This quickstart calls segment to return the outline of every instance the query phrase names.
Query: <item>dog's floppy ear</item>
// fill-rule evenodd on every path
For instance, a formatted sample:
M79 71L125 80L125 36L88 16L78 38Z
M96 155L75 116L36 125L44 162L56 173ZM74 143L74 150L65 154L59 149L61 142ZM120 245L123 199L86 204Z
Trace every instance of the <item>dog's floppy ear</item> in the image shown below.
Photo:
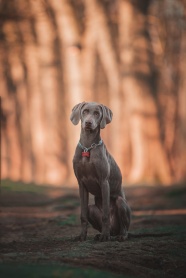
M70 118L70 119L74 125L77 125L78 124L80 119L81 109L85 103L86 102L81 102L83 103L80 103L74 106L72 110L72 112Z
M100 128L102 129L105 128L106 124L109 124L112 120L113 113L112 112L109 108L101 104L101 106L103 114L102 119L100 124Z

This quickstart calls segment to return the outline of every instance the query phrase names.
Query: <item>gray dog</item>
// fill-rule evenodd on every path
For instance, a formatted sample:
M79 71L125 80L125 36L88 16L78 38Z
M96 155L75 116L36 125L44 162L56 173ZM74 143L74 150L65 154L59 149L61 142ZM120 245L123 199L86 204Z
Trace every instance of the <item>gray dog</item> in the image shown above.
M74 107L70 118L73 124L77 125L81 118L81 129L80 140L77 146L73 160L74 172L78 181L79 187L81 207L81 234L77 237L81 241L86 240L88 221L97 230L101 233L95 236L95 240L105 241L109 240L111 236L116 236L118 241L122 241L127 238L130 221L130 209L126 201L122 186L122 178L120 170L114 159L108 152L105 145L101 139L99 130L105 128L106 124L110 123L112 119L112 111L104 105L92 102L83 102L78 104ZM89 193L93 194L95 197L95 205L88 205Z

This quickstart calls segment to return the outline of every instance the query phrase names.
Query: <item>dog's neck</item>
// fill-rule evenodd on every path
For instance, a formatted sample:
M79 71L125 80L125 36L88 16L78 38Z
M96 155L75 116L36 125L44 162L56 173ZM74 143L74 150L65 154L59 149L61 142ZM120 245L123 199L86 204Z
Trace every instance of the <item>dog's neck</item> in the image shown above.
M100 134L100 127L98 127L94 130L85 130L82 128L81 127L80 141L83 146L88 148L89 147L93 144L93 143L98 144L101 139Z

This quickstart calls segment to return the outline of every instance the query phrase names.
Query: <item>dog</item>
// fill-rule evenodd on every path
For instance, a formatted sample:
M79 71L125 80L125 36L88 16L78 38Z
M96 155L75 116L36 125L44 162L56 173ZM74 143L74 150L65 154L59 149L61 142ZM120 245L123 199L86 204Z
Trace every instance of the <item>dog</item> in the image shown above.
M81 211L81 232L77 239L81 241L86 240L87 234L88 222L92 225L94 229L98 230L100 234L96 235L95 240L104 241L110 240L111 236L116 237L118 241L122 241L126 240L130 223L131 215L130 207L127 203L122 186L122 176L119 168L114 159L107 150L105 145L100 136L100 129L102 129L112 121L112 111L104 105L93 102L83 102L76 105L72 110L70 118L73 124L77 125L81 119L81 129L80 140L76 148L73 160L73 166L75 175L79 184L79 188ZM89 205L89 193L94 194L95 204L93 205Z

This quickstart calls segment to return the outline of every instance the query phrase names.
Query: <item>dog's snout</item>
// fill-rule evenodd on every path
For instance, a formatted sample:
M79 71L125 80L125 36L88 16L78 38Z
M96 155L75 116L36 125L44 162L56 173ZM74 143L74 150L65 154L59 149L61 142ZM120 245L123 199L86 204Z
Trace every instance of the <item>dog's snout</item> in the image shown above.
M91 126L92 125L92 121L88 120L90 121L85 121L86 126Z

